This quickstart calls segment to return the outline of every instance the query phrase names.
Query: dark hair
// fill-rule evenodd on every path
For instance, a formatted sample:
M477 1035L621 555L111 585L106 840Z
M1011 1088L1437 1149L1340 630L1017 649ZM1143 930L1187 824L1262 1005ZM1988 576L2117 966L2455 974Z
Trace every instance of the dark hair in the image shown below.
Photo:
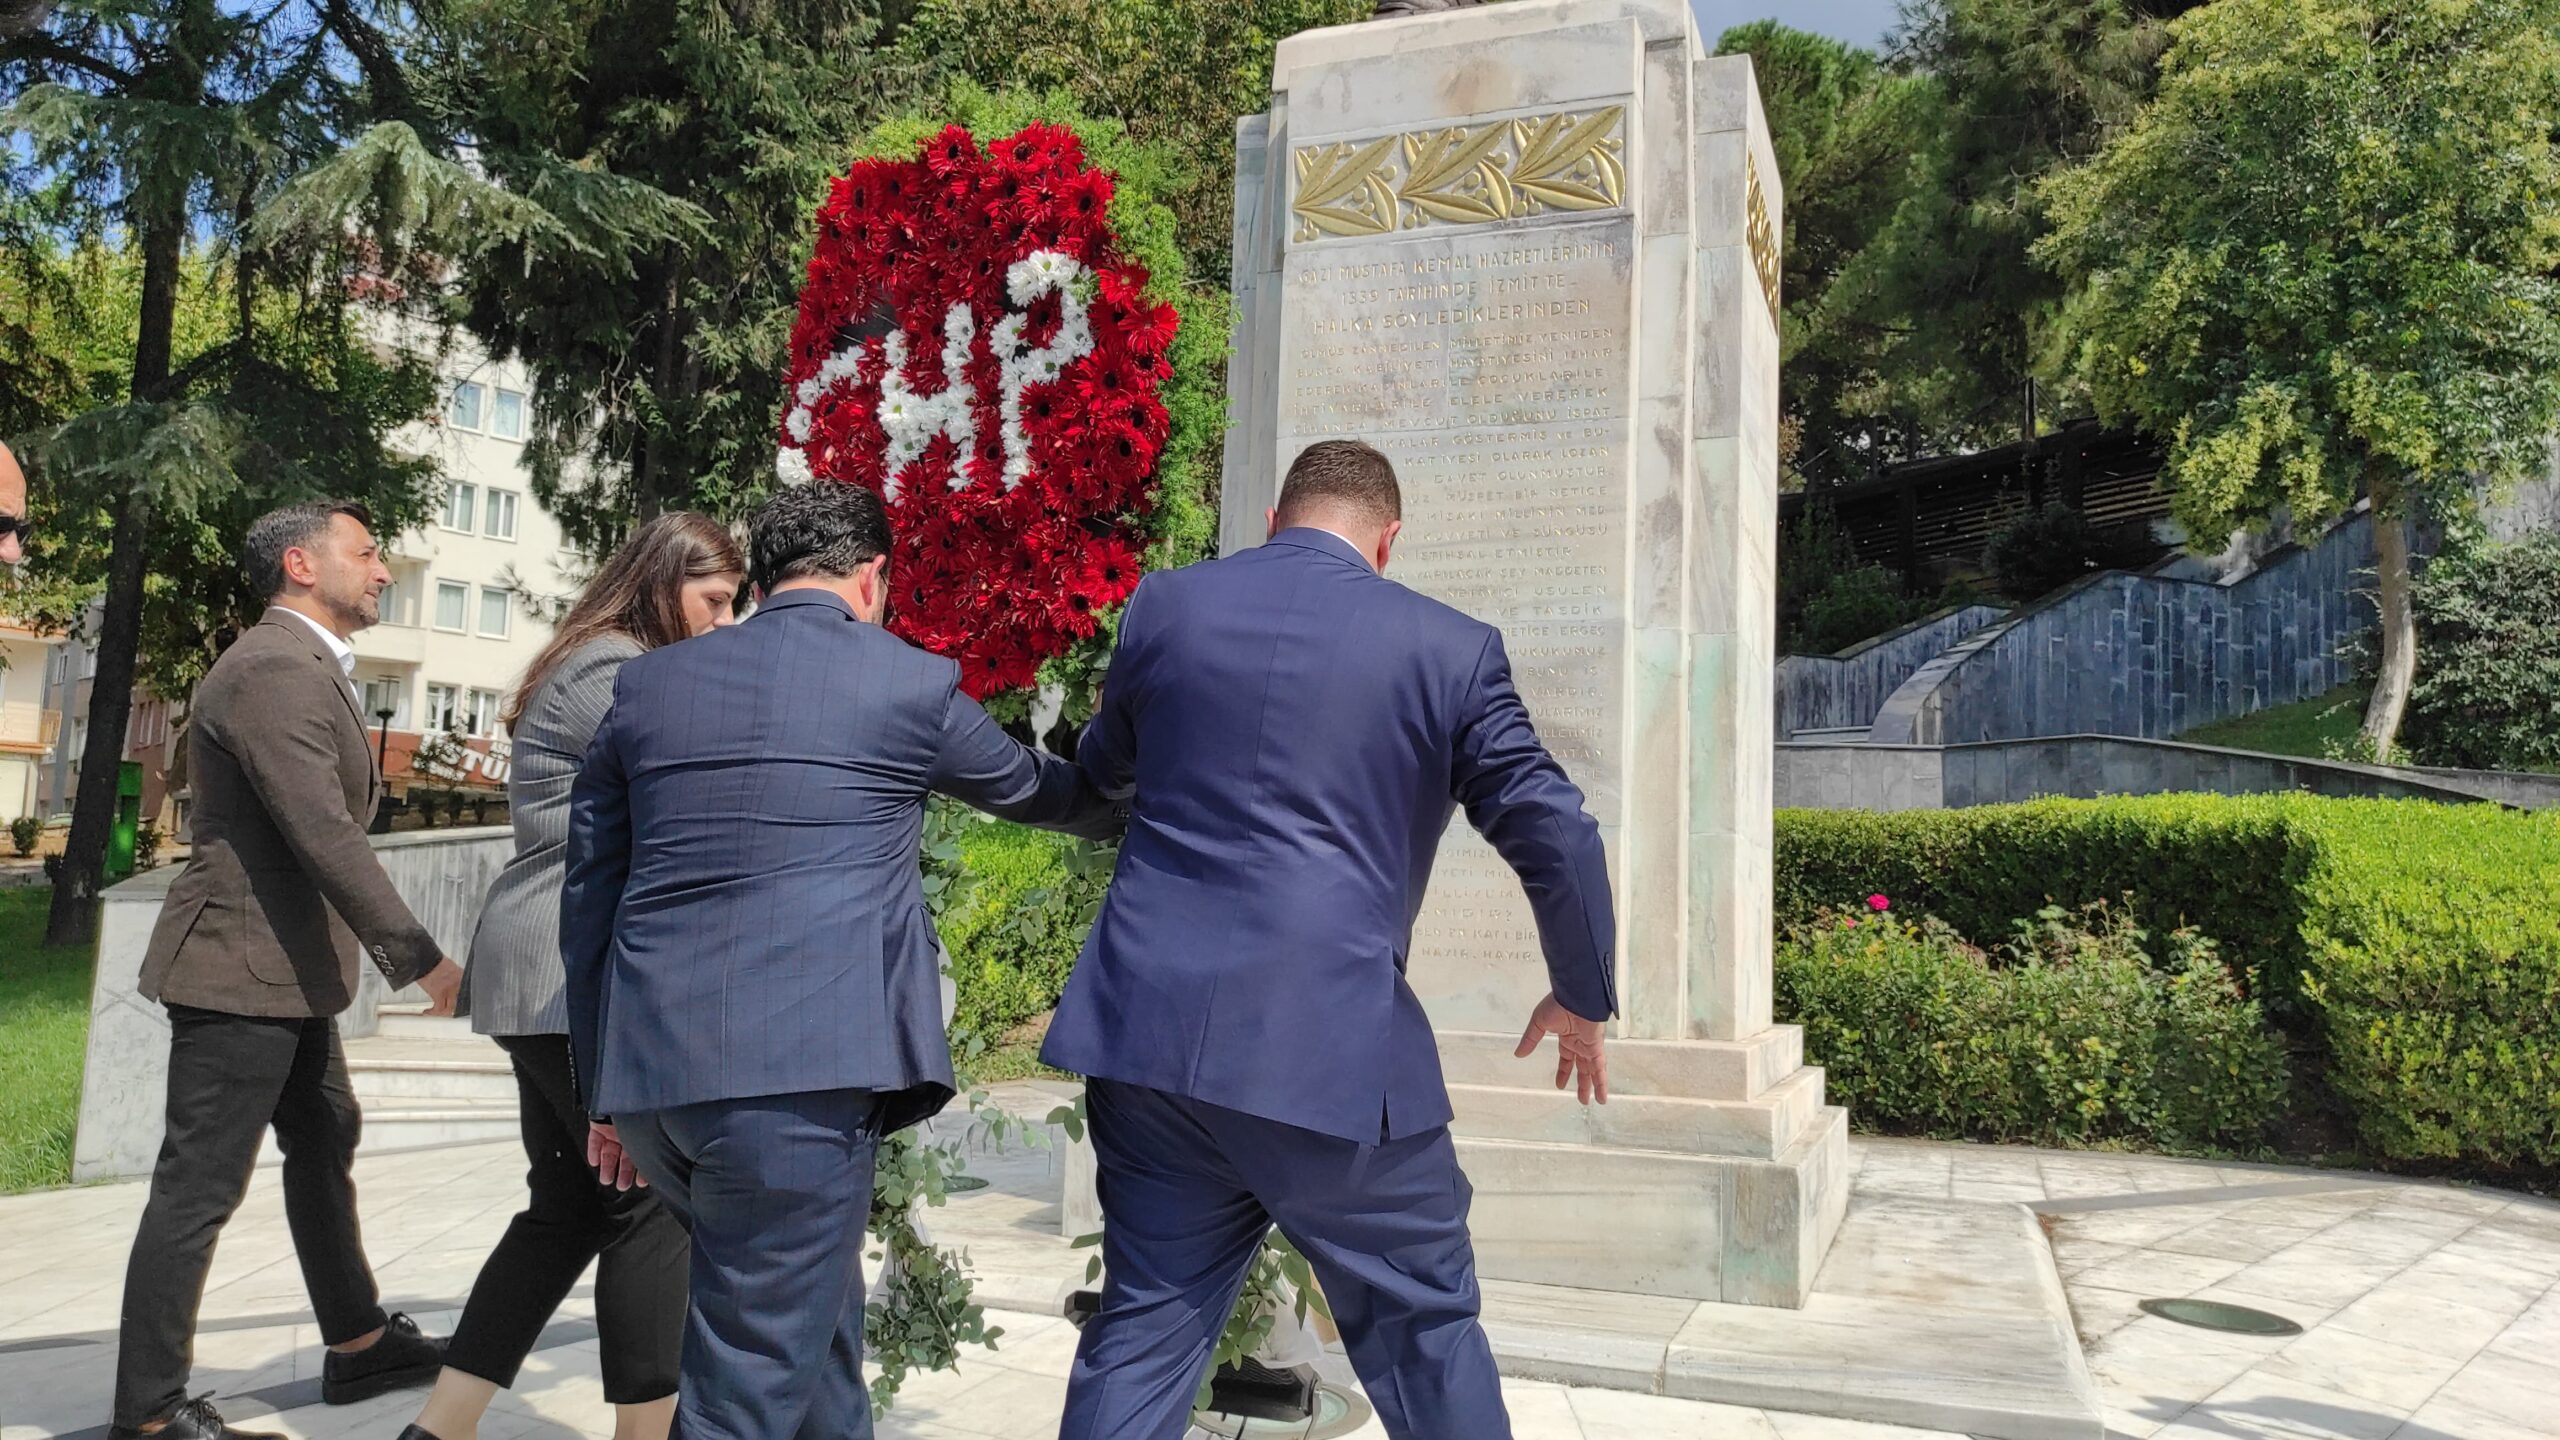
M565 658L594 640L611 635L627 636L646 651L688 637L680 593L690 579L744 572L745 565L730 530L705 515L672 511L647 521L609 557L581 593L504 706L500 719L511 731L517 725L531 696Z
M1276 509L1276 520L1282 528L1315 509L1344 508L1381 527L1401 520L1401 492L1392 465L1380 451L1358 440L1329 440L1309 445L1296 457L1288 471Z
M374 520L369 507L354 501L318 500L283 507L261 516L249 526L244 541L246 574L258 597L271 601L282 594L285 586L284 558L287 551L296 548L310 549L327 532L333 517L344 515L370 530Z
M891 531L880 496L858 485L814 481L787 488L766 501L750 520L751 575L755 584L767 590L796 578L844 578L891 549Z

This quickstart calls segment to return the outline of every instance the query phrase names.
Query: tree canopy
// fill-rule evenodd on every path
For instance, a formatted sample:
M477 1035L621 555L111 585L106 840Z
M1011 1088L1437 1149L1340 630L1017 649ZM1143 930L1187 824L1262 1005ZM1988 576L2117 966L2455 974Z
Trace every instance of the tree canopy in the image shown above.
M2191 534L2218 535L2284 511L2300 526L2372 499L2380 542L2384 664L2365 732L2378 747L2391 743L2414 660L2407 597L2409 520L2467 500L2476 477L2503 481L2539 468L2560 410L2560 168L2552 117L2560 114L2560 0L2221 0L2178 21L2157 99L2128 131L2090 161L2044 183L2055 229L2038 251L2075 290L2061 330L2071 364L2106 413L2167 440L2166 480Z

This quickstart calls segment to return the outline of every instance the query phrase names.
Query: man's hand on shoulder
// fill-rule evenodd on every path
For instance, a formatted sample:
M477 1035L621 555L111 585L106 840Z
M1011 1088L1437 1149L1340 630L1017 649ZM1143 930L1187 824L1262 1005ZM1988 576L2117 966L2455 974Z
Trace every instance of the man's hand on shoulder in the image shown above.
M427 1014L434 1016L452 1016L455 1012L463 970L448 957L440 958L436 966L416 982L428 994L430 1005Z
M1608 1095L1605 1068L1605 1023L1576 1016L1551 993L1537 1004L1514 1056L1524 1059L1534 1054L1547 1035L1554 1035L1558 1044L1558 1066L1555 1083L1557 1089L1576 1088L1582 1104L1607 1103Z

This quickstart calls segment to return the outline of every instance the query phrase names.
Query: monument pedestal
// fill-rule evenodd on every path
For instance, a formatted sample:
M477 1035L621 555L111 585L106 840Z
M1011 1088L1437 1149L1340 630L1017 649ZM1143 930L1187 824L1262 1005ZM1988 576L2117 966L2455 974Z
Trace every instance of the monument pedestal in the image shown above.
M1254 546L1290 460L1320 438L1360 437L1388 454L1403 481L1407 523L1389 576L1503 628L1517 683L1543 739L1585 791L1609 847L1621 943L1609 1106L1586 1109L1547 1087L1553 1071L1509 1052L1546 983L1538 939L1516 879L1461 820L1446 839L1406 969L1441 1038L1485 1277L1710 1300L1801 1306L1847 1205L1845 1120L1802 1055L1801 1035L1771 1017L1770 774L1774 629L1780 183L1748 56L1709 57L1685 0L1516 0L1495 6L1310 31L1278 46L1270 112L1240 122L1234 272L1239 329L1228 381L1235 417L1223 474L1222 549Z

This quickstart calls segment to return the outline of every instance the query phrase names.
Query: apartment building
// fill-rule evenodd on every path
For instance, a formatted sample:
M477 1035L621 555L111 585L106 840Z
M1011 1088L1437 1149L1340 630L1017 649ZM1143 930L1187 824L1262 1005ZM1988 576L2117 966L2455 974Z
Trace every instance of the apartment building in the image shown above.
M426 526L388 541L386 560L396 580L383 596L382 622L354 638L363 709L388 742L386 750L415 751L418 736L451 733L482 752L500 732L498 716L505 698L551 633L551 617L582 580L582 562L564 543L558 524L534 501L520 458L530 422L530 387L521 366L464 353L447 367L447 399L441 420L403 432L394 443L435 456L448 479L438 512Z
M45 815L46 761L57 742L61 716L46 705L47 682L61 643L6 620L0 620L0 827L25 815Z

